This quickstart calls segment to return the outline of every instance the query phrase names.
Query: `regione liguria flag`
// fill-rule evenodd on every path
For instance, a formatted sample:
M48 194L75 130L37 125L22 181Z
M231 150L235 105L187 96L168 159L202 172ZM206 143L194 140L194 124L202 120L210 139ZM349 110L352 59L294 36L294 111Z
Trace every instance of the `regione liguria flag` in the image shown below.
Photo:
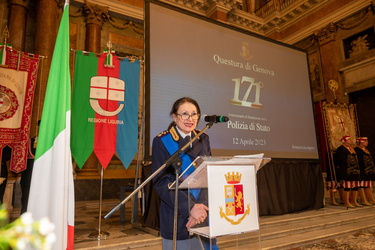
M47 85L43 109L33 170L27 211L31 213L34 219L39 220L46 217L54 224L56 239L51 249L62 250L74 248L74 189L72 165L72 161L70 149L70 112L71 90L69 59L70 54L69 41L69 5L65 4L64 10L57 37L51 64Z
M73 158L81 169L92 152L94 152L103 168L105 169L115 153L123 164L125 168L127 168L137 152L138 132L138 104L140 69L140 63L138 59L131 63L128 59L122 60L110 53L104 53L98 56L93 53L84 53L81 51L77 51L75 65L74 85L72 103L72 136L71 147ZM107 60L109 56L113 62L109 66Z

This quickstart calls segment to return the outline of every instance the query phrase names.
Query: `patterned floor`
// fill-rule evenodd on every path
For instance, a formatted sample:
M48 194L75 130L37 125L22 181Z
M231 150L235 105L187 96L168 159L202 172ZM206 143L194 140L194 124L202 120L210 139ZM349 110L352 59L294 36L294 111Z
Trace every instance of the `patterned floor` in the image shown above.
M122 241L131 241L135 239L143 241L155 242L157 236L133 227L130 222L131 214L131 203L126 204L125 215L125 222L120 222L120 211L115 212L109 219L101 219L101 231L110 235L104 240L89 236L93 234L97 235L99 224L99 206L98 202L76 202L76 208L75 235L75 249L91 249L100 247L100 249L119 249L114 246ZM375 249L375 224L374 228L357 232L353 234L322 241L322 242L291 249L289 250L368 250ZM102 205L102 216L106 215L113 208L120 202L116 200L106 200ZM161 246L150 246L145 249L159 249ZM139 222L142 218L138 218Z
M295 248L292 250L333 250L331 249L340 250L370 250L375 249L375 229L368 230L364 230L351 235L334 239L327 240L322 242L306 246L299 248Z
M133 227L130 222L132 210L132 205L131 201L125 204L125 214L124 221L121 221L120 210L118 210L111 216L107 219L102 218L106 215L121 201L117 200L103 200L101 208L101 220L99 221L100 208L99 203L94 201L86 202L76 202L75 213L75 249L87 249L98 248L99 246L104 249L107 247L111 249L115 245L124 241L134 241L135 238L140 241L145 240L152 240L158 237L151 234ZM136 219L140 222L141 218L140 217Z

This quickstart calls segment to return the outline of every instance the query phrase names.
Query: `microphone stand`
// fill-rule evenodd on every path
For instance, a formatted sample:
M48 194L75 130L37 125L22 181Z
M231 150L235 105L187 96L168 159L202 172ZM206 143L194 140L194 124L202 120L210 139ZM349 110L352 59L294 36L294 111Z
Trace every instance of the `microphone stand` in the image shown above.
M178 191L179 179L178 177L180 168L182 164L179 157L190 145L192 143L201 135L208 129L212 127L212 126L215 121L209 121L203 129L199 133L167 159L165 163L160 167L142 183L130 194L103 217L106 219L110 218L116 211L136 194L138 193L141 188L142 188L148 183L159 173L167 166L171 165L175 168L176 178L175 200L174 215L174 220L173 243L173 249L175 250L177 245L177 226L178 204Z

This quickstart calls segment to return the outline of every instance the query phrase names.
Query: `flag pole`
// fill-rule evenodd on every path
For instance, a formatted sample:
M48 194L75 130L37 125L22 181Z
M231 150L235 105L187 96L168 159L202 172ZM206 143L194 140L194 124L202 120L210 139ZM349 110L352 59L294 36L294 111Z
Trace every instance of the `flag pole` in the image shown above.
M51 249L74 249L74 186L70 146L71 96L70 62L69 33L69 6L66 1L58 30L51 63L45 95L40 127L38 135L38 145L36 150L35 159L30 187L30 191L27 211L30 212L35 220L39 220L43 218L47 218L54 224L55 228L56 241L53 244Z
M89 236L89 238L95 238L99 240L101 239L105 239L111 235L107 232L103 231L101 231L101 227L102 209L102 200L103 186L103 182L104 170L102 166L101 168L101 175L100 190L99 207L99 223L98 230L94 232L92 232Z
M131 219L131 223L134 224L138 223L138 202L139 198L138 194L140 193L137 193L137 194L133 200L132 215ZM140 181L138 177L139 173L140 158L141 152L140 154L141 148L141 143L138 143L138 155L136 169L136 175L135 179L134 188L135 190L138 186ZM143 120L143 112L141 112L141 123L138 135L139 135L139 139L142 143L143 138L142 135L144 118ZM142 211L145 211L143 206L141 203ZM141 193L141 197L144 198L144 193ZM143 203L144 199L143 198L142 204Z

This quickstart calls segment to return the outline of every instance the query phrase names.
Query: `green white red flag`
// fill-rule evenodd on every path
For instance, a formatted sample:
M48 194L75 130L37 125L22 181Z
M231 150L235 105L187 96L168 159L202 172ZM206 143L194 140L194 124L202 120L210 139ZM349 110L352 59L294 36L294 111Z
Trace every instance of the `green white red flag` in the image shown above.
M69 60L70 51L69 44L69 5L65 4L53 54L44 103L33 170L27 211L32 213L33 218L37 220L47 217L55 226L55 230L56 240L51 249L62 250L74 248L74 190L72 161L70 149L70 112L71 90Z
M77 164L81 169L89 156L94 152L103 168L105 169L114 155L116 154L123 164L127 169L137 151L138 137L138 104L140 69L140 63L138 59L131 63L128 59L121 60L116 56L108 53L104 53L99 56L92 53L87 54L77 50L75 65L74 85L72 101L72 137L71 148L73 157Z

